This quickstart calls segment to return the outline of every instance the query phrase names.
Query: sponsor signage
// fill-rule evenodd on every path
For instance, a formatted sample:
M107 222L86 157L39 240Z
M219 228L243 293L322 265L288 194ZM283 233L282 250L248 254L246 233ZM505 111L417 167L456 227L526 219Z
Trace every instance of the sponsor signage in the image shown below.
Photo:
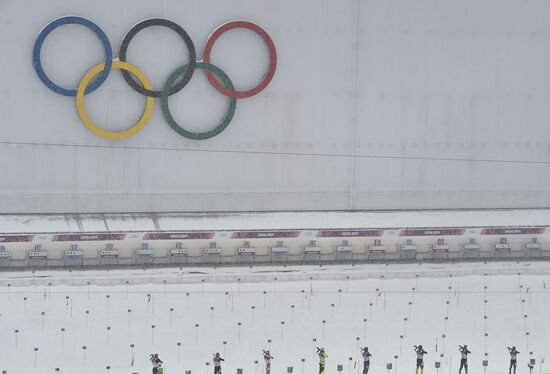
M52 237L52 241L72 241L70 242L79 241L111 241L124 240L128 234L124 233L99 233L97 234L57 234Z
M372 230L323 230L318 232L317 237L371 237L382 236L385 230L379 229L374 229Z
M159 233L146 233L143 238L143 240L182 240L203 239L213 239L215 232L161 232Z
M481 230L481 235L501 235L534 234L542 234L546 231L544 227L510 227L508 228L485 228Z
M34 235L1 235L0 238L0 243L17 242L32 242L34 238Z
M441 229L433 228L427 229L409 229L401 230L399 236L445 236L460 235L464 235L466 229L462 228L445 228Z
M232 234L231 238L236 239L258 239L267 238L265 239L274 238L295 238L300 236L301 231L239 231Z

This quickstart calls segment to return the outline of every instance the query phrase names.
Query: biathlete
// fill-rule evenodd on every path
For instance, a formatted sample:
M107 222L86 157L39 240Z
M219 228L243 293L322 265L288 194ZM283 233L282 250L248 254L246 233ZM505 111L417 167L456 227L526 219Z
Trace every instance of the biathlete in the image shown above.
M361 351L364 363L363 374L368 374L368 373L370 366L370 357L372 356L369 351L368 348L369 347L365 347L361 349Z
M422 345L417 345L419 346L414 346L417 357L416 366L416 374L418 374L419 369L420 369L420 373L423 374L423 370L424 366L423 356L428 353L428 352L423 349Z
M221 368L221 362L225 360L219 356L221 355L219 353L215 353L213 356L214 370L214 374L220 374L222 373Z
M317 353L319 357L319 374L324 374L325 367L326 361L326 357L328 357L328 355L325 351L324 348L318 348L317 346Z
M459 351L461 354L461 361L459 370L459 374L461 374L462 369L464 368L465 370L465 374L468 374L468 364L467 360L468 356L471 352L468 350L467 345L461 346L459 344Z
M515 346L511 347L513 348L507 347L509 351L510 355L510 359L509 374L512 374L512 367L513 369L513 373L516 374L517 360L517 356L520 352L516 350L516 348Z
M265 374L270 374L271 366L271 359L275 358L272 356L271 355L269 350L263 350L263 357L265 362L266 368Z
M160 359L157 353L150 355L150 360L153 366L152 371L153 374L162 374L163 371L161 367L162 363L164 363Z

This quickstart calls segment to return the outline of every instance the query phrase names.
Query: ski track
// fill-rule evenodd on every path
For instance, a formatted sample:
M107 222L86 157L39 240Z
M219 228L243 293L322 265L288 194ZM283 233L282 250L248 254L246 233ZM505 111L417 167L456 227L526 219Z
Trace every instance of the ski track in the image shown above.
M511 273L513 264L458 264L476 269L471 275L435 277L429 272L436 268L443 273L455 269L457 265L430 265L360 266L361 270L378 272L385 267L387 276L344 279L284 280L284 271L291 269L299 273L320 274L320 267L271 267L263 281L219 283L213 278L202 281L203 274L187 275L186 283L176 284L158 282L163 278L185 277L184 272L176 269L115 271L110 273L118 279L119 285L93 285L94 276L107 277L105 271L81 272L1 273L0 293L0 370L7 370L7 374L52 373L59 367L62 373L107 373L106 367L111 366L110 373L150 373L149 353L157 353L165 363L166 373L213 373L211 353L220 352L226 360L223 364L223 373L233 373L240 367L247 373L261 374L263 370L262 349L270 349L274 357L272 374L286 373L290 365L296 374L317 372L319 363L313 347L324 346L328 354L326 373L336 373L337 364L344 365L344 374L363 372L358 347L367 345L372 355L370 374L386 373L386 363L394 363L390 374L410 372L416 367L413 345L422 344L429 353L425 359L425 373L436 373L434 361L441 361L440 374L456 374L460 363L459 344L467 344L472 353L469 358L469 372L475 374L483 371L485 321L487 325L488 374L507 373L509 361L506 346L516 345L519 351L518 374L528 373L527 364L530 350L536 360L535 373L539 373L541 356L550 356L548 311L550 306L550 265L538 264L537 274L497 274L499 268ZM249 274L267 269L228 268L224 269L200 269L207 274ZM324 272L353 275L359 269L341 265L323 267ZM127 285L120 279L152 280L156 281ZM415 271L420 276L404 278L391 275ZM92 280L90 285L75 285L74 278ZM22 282L6 286L6 279ZM524 329L524 322L529 335L529 350ZM85 367L82 346L87 346ZM178 361L178 341L182 347ZM542 372L547 374L550 370L543 365ZM34 347L38 348L36 366ZM484 276L484 268L492 271ZM445 332L445 315L448 319ZM130 366L134 354L134 366Z

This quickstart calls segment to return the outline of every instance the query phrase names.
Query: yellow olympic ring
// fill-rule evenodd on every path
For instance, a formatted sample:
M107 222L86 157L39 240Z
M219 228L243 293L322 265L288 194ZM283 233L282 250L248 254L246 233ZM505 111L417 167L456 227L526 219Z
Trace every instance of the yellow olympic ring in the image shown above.
M154 106L154 97L146 96L146 105L144 113L137 123L127 130L113 132L102 129L95 125L86 112L84 101L84 95L86 88L92 79L106 68L104 62L93 67L84 75L77 88L76 101L78 113L82 121L91 132L101 137L114 140L130 137L140 131L146 124L152 115ZM120 69L128 71L138 78L145 89L152 90L152 85L147 78L144 73L135 66L126 62L113 60L112 64L112 68Z

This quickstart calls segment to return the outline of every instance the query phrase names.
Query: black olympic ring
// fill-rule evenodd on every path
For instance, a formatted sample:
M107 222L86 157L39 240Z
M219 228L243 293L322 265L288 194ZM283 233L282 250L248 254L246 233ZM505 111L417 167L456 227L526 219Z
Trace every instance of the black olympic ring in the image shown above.
M184 29L176 23L166 19L156 18L148 19L138 23L129 30L122 41L119 53L119 60L123 62L127 62L126 57L128 47L131 41L139 31L152 26L163 26L174 30L184 41L187 47L189 54L189 67L185 72L180 81L170 88L169 95L173 95L183 89L188 84L192 77L196 66L196 52L193 42L190 37ZM143 87L132 77L131 73L125 70L122 70L123 77L130 86L136 91L146 96L155 97L161 97L163 91L149 90Z

